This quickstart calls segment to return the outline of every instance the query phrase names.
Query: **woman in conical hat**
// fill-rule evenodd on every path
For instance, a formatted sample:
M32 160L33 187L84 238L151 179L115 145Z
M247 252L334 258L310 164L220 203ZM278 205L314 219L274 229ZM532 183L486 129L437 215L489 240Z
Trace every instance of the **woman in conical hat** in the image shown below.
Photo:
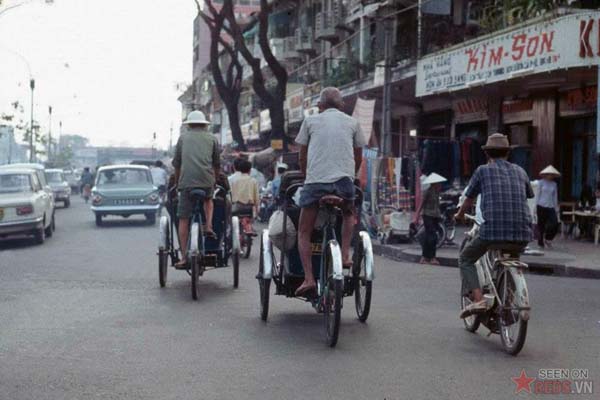
M440 205L440 197L441 183L445 182L448 180L437 173L432 173L423 180L423 185L429 185L423 196L423 199L417 211L417 216L422 214L425 231L424 237L421 242L422 248L422 257L420 263L425 264L440 265L436 257L436 250L437 238L436 227L441 218Z
M558 218L559 207L558 202L558 188L555 180L561 176L560 172L551 165L540 171L541 180L539 181L538 190L536 201L536 206L538 226L538 245L542 248L547 247L552 248L552 241L558 232L559 223Z

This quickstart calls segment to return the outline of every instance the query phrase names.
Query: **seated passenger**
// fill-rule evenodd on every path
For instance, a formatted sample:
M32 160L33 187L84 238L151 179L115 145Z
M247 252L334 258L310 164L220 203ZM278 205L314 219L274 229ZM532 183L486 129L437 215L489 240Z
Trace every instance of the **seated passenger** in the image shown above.
M257 180L250 176L251 164L249 161L241 161L239 170L241 174L238 178L231 183L232 203L233 203L232 210L233 215L240 214L249 214L250 216L254 216L258 215L259 198L258 191L258 185Z

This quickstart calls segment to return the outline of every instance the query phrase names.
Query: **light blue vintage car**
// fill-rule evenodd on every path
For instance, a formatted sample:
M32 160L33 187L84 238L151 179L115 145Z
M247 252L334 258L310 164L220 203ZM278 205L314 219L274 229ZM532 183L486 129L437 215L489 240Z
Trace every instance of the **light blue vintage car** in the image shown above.
M112 165L99 168L92 192L92 203L91 210L95 213L96 225L101 226L103 217L110 215L115 215L127 218L132 215L144 215L150 224L155 224L157 214L160 208L160 199L157 187L153 183L149 167L137 165Z

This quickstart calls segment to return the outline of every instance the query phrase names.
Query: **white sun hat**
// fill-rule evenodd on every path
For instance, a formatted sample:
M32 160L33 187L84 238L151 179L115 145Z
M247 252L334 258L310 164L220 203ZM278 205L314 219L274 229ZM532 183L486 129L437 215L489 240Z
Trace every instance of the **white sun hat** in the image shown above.
M206 119L205 114L201 111L196 110L189 113L186 119L183 123L184 125L191 124L200 124L207 125L211 123Z
M561 176L561 173L555 168L551 165L550 165L544 169L540 172L540 175L546 175Z
M447 181L447 179L440 175L436 173L432 173L426 177L422 184L428 185L445 182Z

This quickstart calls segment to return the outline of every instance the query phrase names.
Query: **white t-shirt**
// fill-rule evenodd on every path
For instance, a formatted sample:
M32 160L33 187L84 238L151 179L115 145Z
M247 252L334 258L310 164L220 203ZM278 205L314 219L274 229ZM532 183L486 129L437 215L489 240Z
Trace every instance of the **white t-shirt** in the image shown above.
M346 177L351 178L355 177L354 148L359 148L365 146L366 142L358 121L352 117L336 109L328 109L321 113L308 117L303 122L296 140L298 144L308 146L306 184L315 183L332 183Z
M168 175L164 168L157 167L153 167L150 169L154 185L158 186L167 185L168 177Z

